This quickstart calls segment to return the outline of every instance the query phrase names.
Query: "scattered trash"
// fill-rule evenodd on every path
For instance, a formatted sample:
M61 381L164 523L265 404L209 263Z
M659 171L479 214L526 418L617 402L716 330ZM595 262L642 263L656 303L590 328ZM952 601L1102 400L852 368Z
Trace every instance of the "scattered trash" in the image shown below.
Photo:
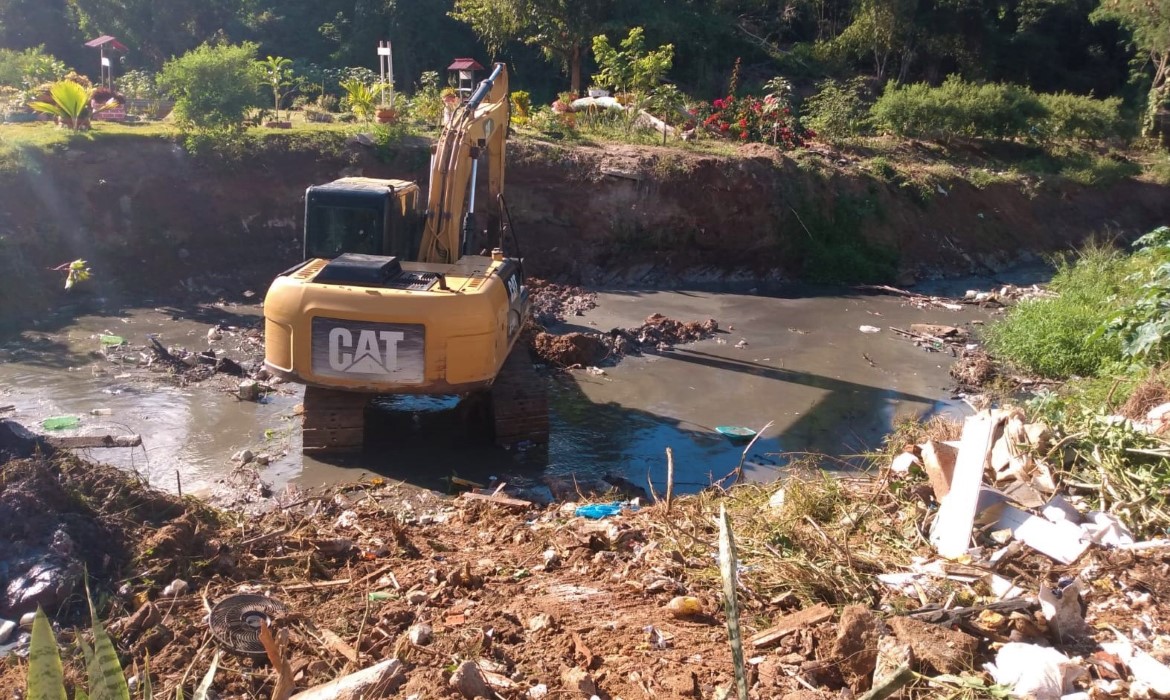
M189 584L185 581L181 579L175 579L163 589L162 594L163 597L175 597L185 594L189 588Z
M126 340L122 336L101 334L98 339L103 347L114 347L126 344Z
M859 328L860 332L870 334L875 334L881 332L881 328L869 325L861 325Z
M1010 687L1013 697L1025 697L1037 700L1058 700L1073 690L1073 682L1086 674L1087 670L1064 654L1049 647L1014 642L1003 645L997 653L995 663L987 665L987 669L996 683Z
M739 426L716 426L715 430L725 437L734 444L748 442L757 435L757 431L750 428Z
M579 505L575 507L574 514L580 517L596 520L598 520L617 515L631 506L624 502L613 502L611 503L600 503Z
M40 425L46 430L59 430L70 429L78 426L81 422L80 418L73 416L57 416L44 419Z
M668 613L674 617L681 618L693 617L703 613L703 606L699 599L692 596L678 596L673 598L666 604L665 609Z

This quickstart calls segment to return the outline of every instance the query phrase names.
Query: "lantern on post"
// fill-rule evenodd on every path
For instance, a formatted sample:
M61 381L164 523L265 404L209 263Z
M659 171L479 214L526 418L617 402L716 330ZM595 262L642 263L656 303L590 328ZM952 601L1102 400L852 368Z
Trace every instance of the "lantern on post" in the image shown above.
M100 83L112 91L113 89L112 58L114 53L128 51L127 47L111 36L104 35L85 43L86 47L99 49L100 55Z

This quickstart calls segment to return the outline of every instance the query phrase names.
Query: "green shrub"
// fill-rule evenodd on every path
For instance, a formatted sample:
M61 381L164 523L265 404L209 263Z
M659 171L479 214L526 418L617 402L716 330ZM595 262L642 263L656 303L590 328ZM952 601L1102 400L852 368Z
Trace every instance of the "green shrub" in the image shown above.
M938 88L921 83L901 86L890 83L870 111L871 117L879 127L901 136L937 139L957 136L987 138L1010 138L1029 135L1045 116L1045 110L1039 98L1027 88L1008 84L976 84L963 81L960 77L952 75Z
M1038 94L1020 85L990 83L982 84L969 83L952 74L939 88L925 84L897 85L890 83L870 111L870 117L879 128L907 137L938 139L959 136L973 138L1089 139L1100 140L1128 134L1131 125L1121 116L1121 98L1101 100L1067 93Z
M864 78L855 78L846 82L828 80L820 83L816 94L806 99L801 107L804 125L816 132L817 136L829 141L836 141L863 134L868 131L869 121L864 96L867 90Z
M1121 115L1121 98L1115 97L1102 100L1068 93L1039 94L1042 105L1047 113L1043 121L1042 131L1046 137L1060 139L1081 139L1100 140L1126 135L1129 130L1129 124Z
M519 125L527 124L531 111L531 100L529 92L525 91L514 91L510 94L512 110L511 120Z
M1083 251L1075 262L1061 261L1050 287L1060 296L1022 302L1010 310L1005 319L989 327L986 340L992 353L1024 371L1048 378L1061 379L1073 376L1092 376L1122 359L1121 344L1118 338L1096 332L1115 315L1116 311L1128 298L1126 278L1132 271L1131 260L1111 249L1094 247Z
M443 103L440 95L439 80L439 74L434 71L426 71L421 74L418 86L409 103L410 116L415 122L431 128L439 125L443 109Z
M19 51L0 47L0 85L14 87L29 90L39 85L60 79L69 70L63 62L44 52L43 47L36 47Z
M181 126L205 129L223 129L240 125L248 110L261 104L259 88L262 78L256 59L257 45L249 42L237 45L206 43L180 57L169 60L164 66L158 77L158 86L175 99L174 113Z

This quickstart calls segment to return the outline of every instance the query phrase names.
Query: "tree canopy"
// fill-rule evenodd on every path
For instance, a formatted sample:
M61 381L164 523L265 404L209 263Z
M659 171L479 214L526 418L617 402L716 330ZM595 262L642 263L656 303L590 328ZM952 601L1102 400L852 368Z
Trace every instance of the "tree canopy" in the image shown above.
M778 74L807 85L829 78L844 80L864 75L878 90L885 81L941 83L951 73L973 81L1016 82L1039 91L1126 97L1132 106L1165 100L1170 43L1170 6L1163 0L511 0L166 0L0 0L0 48L22 50L38 46L84 72L97 73L97 52L81 46L85 39L111 33L131 49L115 58L117 75L136 68L151 70L209 41L257 44L258 55L287 56L296 62L298 76L309 63L321 68L375 67L377 41L393 41L395 78L400 89L410 90L424 70L441 70L456 56L507 61L516 82L542 101L566 89L580 93L598 66L593 39L598 35L625 36L633 27L645 27L646 46L674 46L673 62L667 79L689 94L707 98L725 93L735 59L742 59L742 84L753 89Z

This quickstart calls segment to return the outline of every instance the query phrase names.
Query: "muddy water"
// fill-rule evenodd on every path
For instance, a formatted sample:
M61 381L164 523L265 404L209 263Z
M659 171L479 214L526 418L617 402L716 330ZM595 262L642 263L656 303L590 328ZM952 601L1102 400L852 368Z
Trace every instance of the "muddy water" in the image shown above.
M210 324L247 327L259 320L259 307L226 305L161 309L125 309L44 324L0 346L0 405L15 405L15 417L32 426L51 416L78 416L82 425L63 434L142 434L145 448L90 450L90 456L138 471L152 483L174 491L180 479L185 492L210 492L231 469L230 455L244 448L274 456L260 474L277 488L291 482L308 485L378 474L438 489L450 475L482 481L494 476L518 484L535 484L551 477L587 481L609 473L661 489L665 480L664 448L672 447L680 490L695 490L735 468L742 450L714 432L715 425L759 427L774 422L747 459L749 477L769 480L792 456L811 451L846 457L876 446L897 415L961 414L963 405L950 397L947 354L925 352L885 330L920 322L961 325L984 317L980 310L919 310L894 297L857 295L804 289L774 296L701 292L602 292L599 308L566 324L562 330L635 326L654 311L682 320L716 318L727 333L665 353L629 358L597 375L583 370L551 378L553 431L545 469L540 456L508 453L485 445L485 437L461 424L452 399L388 399L372 424L370 450L358 459L329 463L301 457L295 406L300 402L301 388L288 384L259 404L236 401L221 379L183 388L160 382L157 374L128 364L113 365L96 355L102 334L118 334L137 346L153 333L165 344L204 350ZM237 359L230 332L219 345ZM861 325L881 327L879 335L859 332Z

